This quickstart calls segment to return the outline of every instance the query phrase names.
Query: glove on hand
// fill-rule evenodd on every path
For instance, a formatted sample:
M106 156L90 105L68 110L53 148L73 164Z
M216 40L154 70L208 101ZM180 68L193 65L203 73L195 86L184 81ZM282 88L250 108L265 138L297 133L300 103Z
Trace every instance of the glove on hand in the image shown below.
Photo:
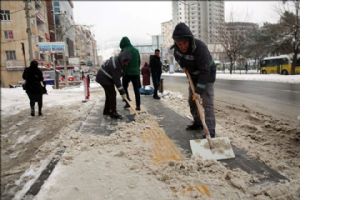
M118 90L120 95L121 95L121 96L123 100L127 99L127 95L125 91L121 86Z

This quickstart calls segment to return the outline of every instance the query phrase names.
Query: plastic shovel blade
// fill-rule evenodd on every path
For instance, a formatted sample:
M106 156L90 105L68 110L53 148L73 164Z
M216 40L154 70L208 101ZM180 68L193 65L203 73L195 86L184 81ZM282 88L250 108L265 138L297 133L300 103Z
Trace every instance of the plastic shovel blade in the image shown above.
M127 122L129 122L135 121L135 115L133 114L128 114L127 116L126 114Z
M208 142L207 139L204 139L190 140L190 145L192 152L193 155L199 156L206 160L219 160L226 159L235 158L235 155L232 148L229 138L225 137L220 137L216 138L212 138L212 148L211 150Z

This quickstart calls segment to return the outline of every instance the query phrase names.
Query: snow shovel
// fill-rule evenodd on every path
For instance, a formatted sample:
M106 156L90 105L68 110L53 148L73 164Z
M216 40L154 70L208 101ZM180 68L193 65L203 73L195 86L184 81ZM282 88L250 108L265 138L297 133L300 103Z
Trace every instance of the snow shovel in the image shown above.
M192 98L196 105L198 112L203 128L204 133L207 139L190 140L190 144L193 155L200 155L203 159L218 160L233 158L235 157L229 138L225 137L211 138L210 134L205 121L205 116L204 109L202 105L202 100L199 95L195 93L195 89L190 75L187 69L185 67L185 71L192 93Z
M130 106L130 109L135 113L133 114L127 115L128 120L131 122L131 121L135 121L134 116L139 114L137 112L134 108L133 110L133 108L126 96L122 99Z

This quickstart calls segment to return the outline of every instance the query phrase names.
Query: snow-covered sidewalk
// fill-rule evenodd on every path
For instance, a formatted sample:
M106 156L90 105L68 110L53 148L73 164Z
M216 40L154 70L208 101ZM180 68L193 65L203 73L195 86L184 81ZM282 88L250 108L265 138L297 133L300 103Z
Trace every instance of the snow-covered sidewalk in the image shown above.
M254 73L246 74L243 71L241 74L237 73L231 74L227 73L218 72L216 77L217 79L228 80L241 80L260 81L274 82L293 83L300 83L300 75L290 75L270 74L258 74ZM164 76L187 76L183 73L176 73L178 72L170 74L171 73L163 73Z
M14 194L18 200L23 197L29 187L38 176L46 159L50 159L56 148L65 147L65 151L58 163L35 197L25 195L26 199L96 199L289 199L299 199L299 138L299 132L287 123L256 112L244 106L232 105L216 105L217 131L220 136L228 136L233 144L245 150L250 156L261 161L286 176L291 181L273 182L262 182L263 176L238 169L228 169L222 162L201 160L197 157L189 156L168 137L160 123L163 116L150 114L144 105L151 105L153 102L170 109L184 118L189 112L188 106L181 94L167 90L160 101L155 101L150 96L142 97L142 112L136 117L136 121L128 123L124 120L113 121L102 117L102 109L104 102L104 93L101 87L92 83L92 97L87 103L81 103L84 97L83 88L74 87L57 90L49 89L49 95L44 96L44 116L29 117L28 99L22 88L2 89L2 102L1 113L4 118L2 126L2 138L5 142L1 154L5 160L5 174L19 174L6 181L6 193ZM122 109L122 102L118 102L119 113L125 114L130 111ZM187 124L174 124L179 128ZM25 134L26 140L22 139Z

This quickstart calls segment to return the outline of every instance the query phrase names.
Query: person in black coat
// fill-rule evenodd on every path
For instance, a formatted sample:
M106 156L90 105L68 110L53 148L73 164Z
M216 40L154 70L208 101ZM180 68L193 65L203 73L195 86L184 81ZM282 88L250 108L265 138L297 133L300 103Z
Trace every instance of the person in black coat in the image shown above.
M202 98L203 106L205 113L205 120L211 136L212 137L216 137L215 129L214 98L214 84L216 77L216 66L208 49L205 43L200 40L195 38L188 26L184 23L178 23L173 32L174 45L171 47L174 51L174 57L181 67L187 70L191 76L192 81L196 89L196 93ZM189 100L190 111L194 119L193 123L185 128L188 130L202 130L203 128L198 113L197 108L193 100L191 88L189 88Z
M31 116L35 116L35 102L38 102L38 115L40 116L42 115L43 93L44 81L43 75L42 71L38 68L38 62L34 60L30 62L30 66L24 70L22 77L25 80L25 84L24 89L25 89L30 101L31 115Z
M150 61L149 65L151 70L153 84L154 86L154 93L153 98L156 99L160 99L160 97L158 95L158 88L159 88L162 71L162 63L160 59L160 50L158 49L155 50L155 55L151 55L150 57Z
M96 80L104 89L106 98L103 113L103 115L108 115L114 119L122 119L121 115L117 113L116 102L116 96L115 85L123 99L128 98L125 91L121 84L122 68L128 64L131 59L131 54L127 51L125 52L121 52L119 56L115 56L105 61L105 63L101 65L101 67L96 76Z

